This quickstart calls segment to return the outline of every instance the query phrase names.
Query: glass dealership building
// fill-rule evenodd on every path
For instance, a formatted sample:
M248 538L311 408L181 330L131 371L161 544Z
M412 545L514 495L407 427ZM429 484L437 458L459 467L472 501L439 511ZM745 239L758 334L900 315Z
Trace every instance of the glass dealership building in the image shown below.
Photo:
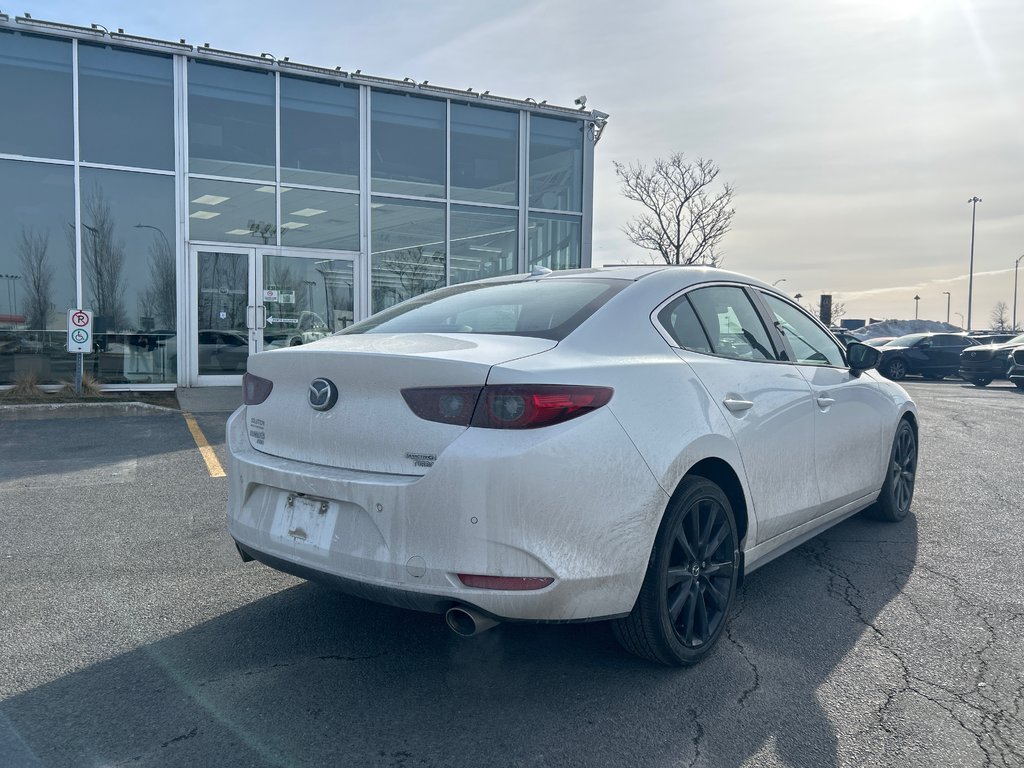
M560 269L589 266L591 258L593 151L607 114L314 67L278 60L0 14L0 362L0 387L30 378L43 385L74 379L74 357L64 350L68 308L93 309L96 346L84 369L107 387L157 388L237 383L251 352L308 342L403 300L443 285L529 270L534 265Z

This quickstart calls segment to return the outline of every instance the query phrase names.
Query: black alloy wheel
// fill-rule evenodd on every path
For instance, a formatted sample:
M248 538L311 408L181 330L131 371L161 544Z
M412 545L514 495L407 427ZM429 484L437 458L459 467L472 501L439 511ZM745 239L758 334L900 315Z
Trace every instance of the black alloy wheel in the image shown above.
M909 512L913 497L918 459L917 439L913 428L905 418L897 428L890 454L890 459L885 480L877 502L872 508L875 518L889 522L897 522L903 520Z
M993 379L992 377L977 377L973 379L972 378L971 383L979 387L984 387L991 383Z
M702 477L684 478L667 512L656 540L643 585L630 615L613 623L616 638L629 651L644 658L675 666L696 664L710 651L724 630L734 598L739 574L738 536L731 503L718 485Z
M897 381L904 379L907 374L907 367L905 361L900 358L896 358L888 362L885 366L882 372L887 378Z

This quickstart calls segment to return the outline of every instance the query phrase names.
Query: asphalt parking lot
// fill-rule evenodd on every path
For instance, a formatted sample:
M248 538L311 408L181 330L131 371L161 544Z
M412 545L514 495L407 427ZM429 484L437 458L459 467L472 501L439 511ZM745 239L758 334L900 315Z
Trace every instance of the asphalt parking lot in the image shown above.
M725 642L701 666L687 670L663 669L624 654L603 624L556 626L504 625L469 640L453 635L440 618L366 603L240 560L224 528L226 480L211 477L182 415L174 412L89 418L9 419L0 411L0 766L6 766L726 766L1019 766L1024 764L1024 515L1024 393L1001 381L982 390L951 380L905 383L921 408L921 461L912 517L895 526L855 517L751 575L741 589ZM225 413L196 416L222 461Z

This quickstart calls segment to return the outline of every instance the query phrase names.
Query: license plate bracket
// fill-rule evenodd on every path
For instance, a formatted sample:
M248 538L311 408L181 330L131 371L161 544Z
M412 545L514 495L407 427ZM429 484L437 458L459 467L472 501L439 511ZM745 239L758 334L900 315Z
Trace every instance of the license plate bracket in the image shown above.
M338 505L329 500L298 493L282 494L279 505L275 513L270 533L272 538L295 549L314 554L326 555L330 550L338 514Z

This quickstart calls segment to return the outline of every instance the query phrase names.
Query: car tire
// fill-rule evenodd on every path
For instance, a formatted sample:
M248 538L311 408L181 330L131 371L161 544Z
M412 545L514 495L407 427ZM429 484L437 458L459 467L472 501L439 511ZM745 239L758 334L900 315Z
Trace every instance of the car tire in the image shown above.
M912 425L904 418L898 426L891 449L884 483L876 503L871 509L873 518L887 522L899 522L906 517L912 504L918 457L917 438Z
M971 383L978 387L985 387L993 381L993 378L989 377L979 377L971 380Z
M881 372L885 377L895 381L903 380L907 373L907 367L905 361L900 358L896 358L886 363Z
M613 631L620 645L635 655L671 666L689 666L697 663L710 652L723 632L734 601L740 566L737 529L732 507L726 495L717 484L702 477L685 477L668 507L654 545L642 587L630 615L613 621Z
M1024 381L1020 380L1018 380L1013 382L1015 386L1019 389L1020 389L1024 390Z

